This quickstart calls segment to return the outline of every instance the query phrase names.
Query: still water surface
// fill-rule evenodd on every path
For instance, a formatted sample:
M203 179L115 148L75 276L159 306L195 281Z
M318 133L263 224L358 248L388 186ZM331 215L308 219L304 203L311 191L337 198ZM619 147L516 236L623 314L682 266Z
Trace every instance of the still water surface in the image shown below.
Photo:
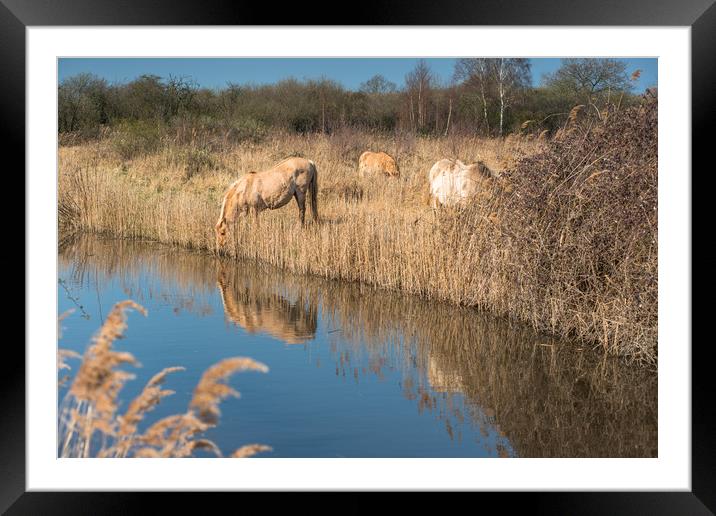
M154 373L176 364L187 369L169 376L165 387L176 391L144 419L144 426L168 415L185 411L193 389L205 369L223 358L246 355L268 365L269 373L236 373L230 382L242 395L222 402L219 424L206 434L226 454L247 443L266 443L274 450L256 457L653 457L657 456L657 375L620 364L572 343L561 343L525 328L472 310L382 291L363 286L294 275L263 266L227 261L203 254L150 243L82 236L62 246L59 253L58 310L76 309L63 323L59 347L82 352L114 303L130 298L148 308L148 318L130 311L125 339L115 342L115 349L132 352L142 365L121 392L120 413Z

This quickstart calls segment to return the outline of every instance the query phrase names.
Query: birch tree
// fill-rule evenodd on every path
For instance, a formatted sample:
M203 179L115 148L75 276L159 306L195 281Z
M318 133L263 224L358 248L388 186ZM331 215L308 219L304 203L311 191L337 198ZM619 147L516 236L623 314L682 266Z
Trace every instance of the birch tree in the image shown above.
M410 103L410 118L414 126L414 130L420 132L424 130L427 124L428 108L429 101L434 78L425 60L420 59L413 70L407 74L405 79L406 85L406 90Z
M489 66L489 59L483 58L463 58L457 60L453 77L456 82L462 82L466 88L478 97L481 102L481 108L482 118L488 135L490 131L490 126L488 114Z
M513 104L518 95L523 91L530 86L531 78L530 64L527 59L521 58L498 58L490 60L490 74L497 90L497 96L499 104L499 136L502 136L504 132L504 125L505 113Z

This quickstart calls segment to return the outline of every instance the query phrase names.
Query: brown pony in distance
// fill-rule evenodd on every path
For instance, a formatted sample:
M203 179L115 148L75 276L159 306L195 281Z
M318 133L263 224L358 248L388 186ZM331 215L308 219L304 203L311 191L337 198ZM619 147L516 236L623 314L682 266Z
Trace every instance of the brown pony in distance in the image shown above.
M358 169L360 177L366 177L374 174L392 177L400 177L400 172L396 160L391 156L384 152L377 152L365 151L359 158L359 165Z
M305 201L308 194L313 220L318 221L317 170L313 161L298 157L292 157L284 160L272 168L261 172L249 172L229 186L223 198L220 215L215 227L217 247L222 247L225 243L229 223L233 223L237 215L252 212L256 217L262 210L282 208L295 197L299 210L299 216L302 226L305 221Z

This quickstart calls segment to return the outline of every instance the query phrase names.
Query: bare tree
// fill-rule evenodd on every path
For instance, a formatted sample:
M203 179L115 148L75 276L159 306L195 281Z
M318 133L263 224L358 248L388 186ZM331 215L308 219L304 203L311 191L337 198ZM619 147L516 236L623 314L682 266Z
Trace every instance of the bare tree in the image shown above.
M544 80L545 86L558 91L561 95L572 98L575 103L593 104L601 97L608 97L613 94L625 92L629 93L633 87L633 81L630 80L626 71L626 62L613 59L598 59L594 58L576 59L562 59L562 65L555 73L545 76Z
M58 123L60 131L73 131L84 127L95 126L107 122L108 86L105 80L88 73L81 73L62 81L58 89Z
M428 103L434 78L425 60L421 59L410 73L405 76L406 90L410 100L411 119L414 124L414 129L419 132L425 129L427 121ZM417 106L417 118L414 113L415 103Z
M482 113L486 131L489 135L490 127L488 113L489 65L489 59L483 58L463 58L457 60L454 72L454 80L463 83L468 90L472 90L476 92L478 97L481 101Z
M499 104L499 135L502 136L504 129L504 118L505 112L512 104L518 94L529 86L531 81L530 65L528 60L523 58L497 58L490 60L489 65L491 75L496 87Z
M397 88L396 84L386 79L383 75L376 74L367 81L360 84L359 91L368 94L382 94L395 92Z
M165 102L164 115L166 119L176 116L187 110L191 104L196 92L198 86L194 80L188 77L179 77L170 75L165 82Z
M446 92L448 99L448 110L446 123L445 127L444 136L447 136L450 128L451 119L453 110L453 100L456 95L455 85L451 84L447 89L446 87Z
M519 94L531 85L530 65L528 59L510 58L463 58L456 62L454 73L454 80L461 81L466 90L475 92L480 101L483 120L487 133L490 134L490 123L489 119L490 105L495 103L499 118L498 127L499 136L503 135L507 110L511 107Z

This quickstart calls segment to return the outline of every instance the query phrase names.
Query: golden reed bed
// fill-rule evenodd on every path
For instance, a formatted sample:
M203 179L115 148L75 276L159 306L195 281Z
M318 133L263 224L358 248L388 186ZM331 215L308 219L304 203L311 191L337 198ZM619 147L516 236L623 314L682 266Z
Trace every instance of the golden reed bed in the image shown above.
M540 236L558 230L556 247L570 234L573 215L554 212L565 220L545 221L545 217L516 217L504 197L513 190L509 181L480 195L470 212L434 214L427 205L427 173L438 158L456 156L466 162L483 161L492 171L508 172L523 160L539 154L546 142L513 137L503 140L453 136L446 138L386 137L346 130L332 135L277 134L258 144L224 145L198 138L187 145L166 140L158 151L129 160L120 160L109 139L59 150L59 222L61 231L93 231L128 238L151 239L178 246L215 252L214 227L225 188L244 172L267 169L287 156L303 156L316 162L319 178L320 222L300 227L294 202L279 210L262 212L257 225L243 219L230 234L225 253L239 260L258 260L291 272L359 282L491 311L529 324L538 330L591 342L607 351L653 365L656 360L656 300L650 289L646 296L640 279L645 268L655 272L656 258L626 264L616 276L605 277L597 271L589 278L582 277L590 269L591 249L571 248L560 262L560 248L541 246ZM382 150L397 158L401 177L359 177L356 160L365 149ZM199 171L181 156L191 156L196 146L207 158ZM563 270L545 270L545 263L564 263ZM584 188L570 197L577 207ZM590 183L595 175L585 168Z

